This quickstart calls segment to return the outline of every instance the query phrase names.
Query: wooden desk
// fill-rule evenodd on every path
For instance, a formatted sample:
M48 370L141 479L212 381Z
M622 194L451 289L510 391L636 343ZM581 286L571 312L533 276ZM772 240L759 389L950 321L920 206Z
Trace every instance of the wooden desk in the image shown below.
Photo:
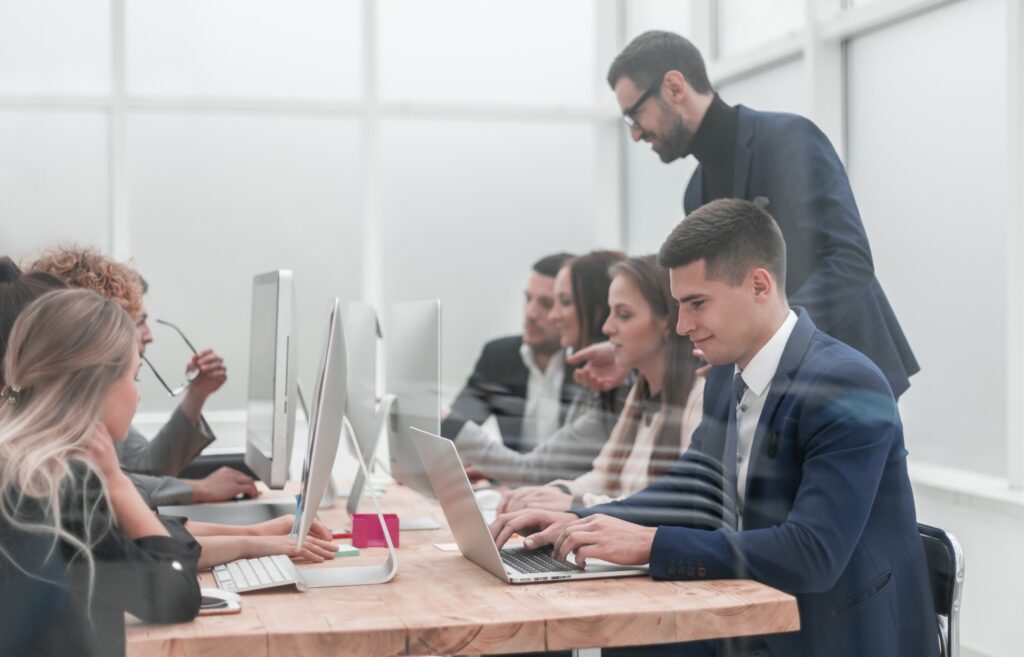
M241 614L201 617L187 624L152 626L130 621L127 633L128 657L176 656L257 657L337 655L395 656L410 655L489 654L664 643L799 630L798 608L793 597L752 581L659 582L643 577L509 586L455 552L442 552L434 544L453 542L440 507L401 487L393 487L383 499L383 510L413 516L430 515L446 526L442 530L401 533L398 575L390 584L297 591L291 588L244 594ZM386 550L366 548L358 558L339 558L315 568L384 561ZM342 503L337 510L320 514L329 526L347 526ZM203 586L213 586L211 574L202 574Z

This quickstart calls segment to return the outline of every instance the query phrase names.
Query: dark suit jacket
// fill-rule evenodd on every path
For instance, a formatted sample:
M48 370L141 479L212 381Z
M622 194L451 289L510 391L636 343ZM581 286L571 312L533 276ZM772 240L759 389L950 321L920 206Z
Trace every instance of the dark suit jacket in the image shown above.
M909 377L920 369L891 307L874 273L872 256L845 169L825 135L808 119L790 114L760 112L739 105L733 197L762 202L777 221L787 245L787 274L786 289L791 305L806 307L819 329L867 355L882 370L898 398L909 386ZM704 204L702 168L698 167L686 188L683 208L687 214Z
M441 431L443 436L454 439L468 419L481 425L493 414L496 418L505 444L512 449L519 450L522 431L522 421L525 410L529 372L522 359L520 352L522 336L510 336L492 340L486 344L466 385L452 404L451 412L442 424ZM572 401L574 393L574 386L571 371L567 368L561 391L561 410L560 421L564 421L565 413Z
M818 330L802 310L775 375L756 431L749 463L742 532L721 528L711 531L692 519L712 515L722 493L702 494L715 474L696 480L688 474L702 461L720 461L723 454L733 367L716 367L709 373L704 397L704 418L688 450L669 474L624 501L577 511L579 515L603 513L658 527L649 562L653 578L681 580L751 578L797 596L802 626L801 632L764 638L775 657L932 657L938 654L934 612L921 541L917 533L914 501L906 466L906 451L896 402L881 372L861 354Z

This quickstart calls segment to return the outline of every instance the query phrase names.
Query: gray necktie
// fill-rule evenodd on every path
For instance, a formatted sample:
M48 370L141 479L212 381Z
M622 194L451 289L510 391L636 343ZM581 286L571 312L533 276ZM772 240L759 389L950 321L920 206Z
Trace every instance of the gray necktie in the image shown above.
M723 455L723 474L725 487L724 494L724 522L734 530L738 528L738 491L737 487L738 449L738 433L737 408L747 388L740 372L734 375L730 402L725 444Z

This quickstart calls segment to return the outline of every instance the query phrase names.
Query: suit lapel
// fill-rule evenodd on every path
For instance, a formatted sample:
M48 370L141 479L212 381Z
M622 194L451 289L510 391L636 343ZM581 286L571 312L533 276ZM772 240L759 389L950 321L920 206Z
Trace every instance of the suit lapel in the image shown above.
M736 154L735 158L732 197L742 199L747 198L747 192L752 154L752 145L754 134L754 124L755 118L751 109L738 104L737 109L739 113L737 129Z
M734 368L731 364L715 368L709 375L705 392L705 399L713 400L713 405L710 409L710 415L706 415L702 420L702 424L706 424L706 431L701 448L704 453L719 462L722 460L725 442L725 434L728 422L729 402L731 395L731 385Z
M688 214L699 207L704 204L703 194L702 173L702 167L699 163L693 174L687 186L684 194L683 205L684 215Z
M762 465L764 455L770 445L764 445L769 435L778 432L780 428L775 425L775 416L781 401L787 395L796 372L802 363L816 329L805 310L801 308L794 308L798 315L797 322L788 340L778 367L769 389L768 395L757 425L750 454L750 462L747 469L746 488L749 494L752 478Z

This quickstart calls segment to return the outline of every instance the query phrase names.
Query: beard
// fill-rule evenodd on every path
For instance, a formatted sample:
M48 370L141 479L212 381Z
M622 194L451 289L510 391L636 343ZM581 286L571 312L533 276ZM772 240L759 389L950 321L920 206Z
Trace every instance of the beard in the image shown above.
M654 135L660 142L660 147L654 149L659 156L663 163L669 163L675 160L688 155L693 140L694 134L684 123L681 116L673 113L671 123L662 135Z

